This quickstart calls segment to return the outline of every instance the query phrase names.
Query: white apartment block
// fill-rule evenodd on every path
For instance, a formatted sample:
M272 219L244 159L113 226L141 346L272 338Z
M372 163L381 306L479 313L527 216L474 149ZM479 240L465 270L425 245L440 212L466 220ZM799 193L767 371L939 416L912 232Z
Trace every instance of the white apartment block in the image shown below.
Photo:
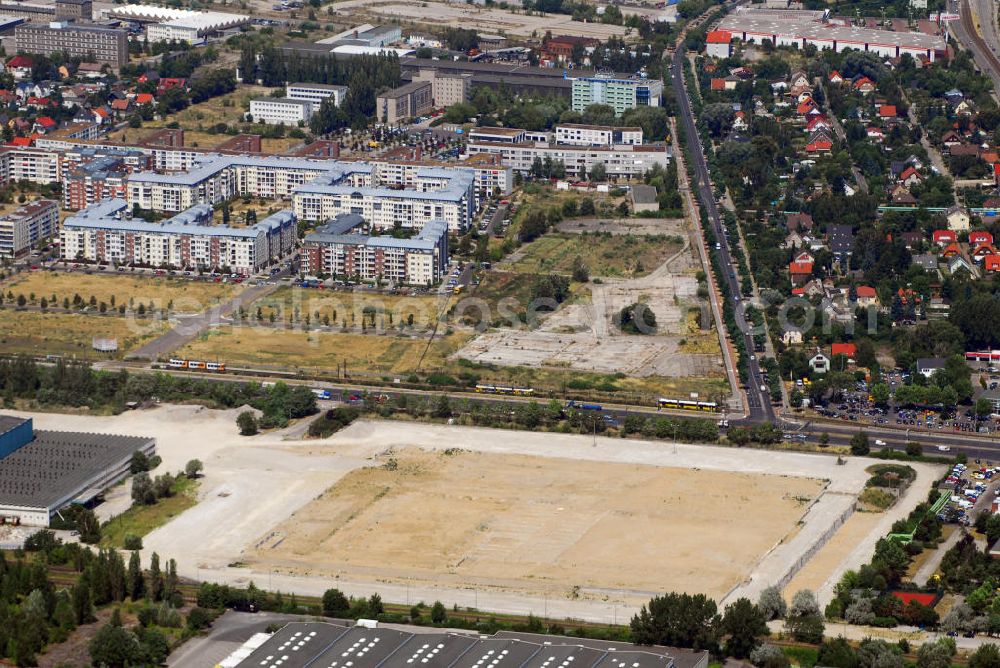
M3 182L8 183L24 180L43 185L62 181L62 166L61 153L53 150L25 149L11 148L0 152L0 171L3 177Z
M146 29L146 37L151 44L161 41L172 42L172 41L183 42L190 44L197 44L203 41L199 35L199 30L197 26L180 23L157 23L149 24Z
M28 251L37 244L56 235L58 231L58 201L41 199L27 204L0 218L0 257L16 257Z
M283 98L263 98L251 101L249 112L255 122L279 125L288 125L295 126L308 123L313 113L314 102L306 100Z
M129 209L128 203L118 198L93 205L64 221L60 234L62 259L159 267L171 267L214 270L225 268L244 275L259 271L294 248L296 223L292 211L281 211L246 229L211 225L212 208L207 205L196 206L168 220L154 223L123 217Z
M332 98L334 105L338 107L342 105L348 89L347 86L303 83L287 84L286 91L286 98L292 100L299 100L312 102L314 111L318 109L320 105L324 100Z
M555 138L556 143L584 146L643 145L643 130L639 127L621 127L575 124L564 124L556 127Z
M618 178L635 178L641 176L655 165L666 166L671 158L668 147L662 144L648 145L578 146L537 141L528 141L524 131L507 128L478 128L471 131L466 151L469 157L484 153L499 155L503 164L522 174L528 174L537 158L543 162L547 159L563 162L567 175L578 177L582 174L589 174L596 164L602 163L608 176Z

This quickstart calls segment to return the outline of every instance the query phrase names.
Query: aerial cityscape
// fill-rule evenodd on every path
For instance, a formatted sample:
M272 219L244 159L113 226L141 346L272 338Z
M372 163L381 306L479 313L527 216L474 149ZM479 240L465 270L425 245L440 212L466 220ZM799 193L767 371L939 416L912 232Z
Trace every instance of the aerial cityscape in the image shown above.
M0 666L238 668L597 668L1000 668L1000 6L989 0L167 0L0 0Z

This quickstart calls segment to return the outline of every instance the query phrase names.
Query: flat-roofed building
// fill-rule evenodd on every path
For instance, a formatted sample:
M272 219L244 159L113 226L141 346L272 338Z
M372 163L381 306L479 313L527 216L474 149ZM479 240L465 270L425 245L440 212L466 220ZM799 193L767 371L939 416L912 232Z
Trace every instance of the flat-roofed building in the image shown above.
M395 238L391 236L370 236L360 232L367 225L359 214L342 214L305 237L301 253L303 271L312 275L354 277L363 280L388 280L398 284L428 286L438 283L446 273L448 260L448 224L442 220L428 222L412 238Z
M283 98L263 98L251 100L249 112L255 122L279 125L298 125L308 123L312 116L314 103L307 100Z
M446 107L467 102L471 91L472 74L466 73L444 73L429 68L421 70L413 76L413 81L427 81L431 83L432 91L433 107Z
M55 16L58 18L64 18L89 21L93 18L92 4L92 0L55 0Z
M385 92L377 96L376 103L376 117L377 121L389 124L394 124L429 112L433 106L433 94L432 83L425 81L416 81Z
M70 56L93 57L97 62L109 64L117 68L128 62L128 33L123 30L93 26L76 25L63 21L54 21L46 25L29 23L18 25L15 29L15 41L17 50L24 53L49 55L59 52L63 52Z
M129 475L131 459L137 451L149 456L155 455L156 442L154 438L94 433L61 432L34 430L32 420L9 415L0 415L0 523L47 527L56 511L74 503L87 503Z
M10 213L0 217L0 257L15 257L25 253L42 241L49 239L58 233L58 202L54 200L40 199L22 206Z
M616 78L596 76L573 79L572 84L572 109L582 113L589 105L600 104L611 106L619 116L628 110L643 106L660 106L664 83L660 80L636 78Z
M555 137L556 143L589 146L638 145L643 144L643 130L639 127L623 127L577 124L561 124L556 127Z
M347 93L348 87L341 85L334 85L303 83L287 84L286 91L286 98L293 100L305 100L313 103L315 110L326 99L332 99L334 106L341 106Z

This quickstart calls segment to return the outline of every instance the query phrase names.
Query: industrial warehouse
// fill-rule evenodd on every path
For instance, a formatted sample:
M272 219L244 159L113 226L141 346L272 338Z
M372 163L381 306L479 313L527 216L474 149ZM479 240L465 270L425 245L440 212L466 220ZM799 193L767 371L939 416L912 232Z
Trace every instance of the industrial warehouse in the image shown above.
M140 451L149 456L154 455L156 442L153 438L104 434L34 430L32 419L0 414L0 520L7 523L47 527L54 513L71 503L86 504L128 475L133 452Z
M359 668L406 668L418 664L427 668L445 668L458 664L496 668L693 668L707 668L708 652L597 640L501 631L492 636L436 632L426 633L374 626L364 621L354 628L323 622L291 622L272 635L258 634L220 665L260 668L348 667Z
M872 52L884 57L894 58L907 54L933 62L937 56L944 53L947 47L944 37L917 32L896 32L853 25L851 20L832 18L827 11L747 9L739 8L720 22L719 29L730 33L734 39L760 44L766 40L777 46L796 46L803 49L809 43L821 49L832 49L839 52L849 49Z

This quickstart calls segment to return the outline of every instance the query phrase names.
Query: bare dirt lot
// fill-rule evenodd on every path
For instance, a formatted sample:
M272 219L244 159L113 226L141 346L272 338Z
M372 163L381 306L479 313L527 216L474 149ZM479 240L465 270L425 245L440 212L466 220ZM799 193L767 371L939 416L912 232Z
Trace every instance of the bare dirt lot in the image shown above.
M144 560L155 550L163 559L176 558L182 576L245 586L251 581L269 589L318 596L333 584L350 595L380 594L387 600L412 603L435 600L492 611L621 622L648 599L649 588L718 592L733 584L724 602L744 594L754 600L762 587L790 579L818 546L836 547L821 572L808 576L824 593L844 572L870 557L884 524L906 515L922 499L941 467L912 464L919 477L871 531L854 533L850 541L837 541L837 527L849 514L874 460L850 457L843 466L829 456L385 421L360 421L327 440L293 440L302 426L249 438L237 436L234 411L214 411L192 406L166 406L109 417L34 414L36 428L153 435L164 464L152 474L178 470L195 456L206 464L197 505L146 536ZM261 560L264 552L281 555L282 564ZM380 470L393 456L397 461L396 472ZM468 451L454 456L443 455L451 447ZM367 553L374 566L358 565Z
M645 276L634 278L607 278L588 284L590 302L578 299L543 319L539 327L530 331L501 327L484 332L459 351L456 356L476 362L509 365L570 368L605 373L624 373L630 376L691 377L723 377L722 360L717 338L711 330L691 331L688 308L700 308L703 301L697 295L696 271L702 266L690 247L686 245ZM652 335L624 335L616 330L614 320L623 307L641 301L656 315L657 331Z
M378 460L383 465L354 471L296 514L295 521L281 527L245 561L253 567L343 576L449 582L456 585L565 593L576 584L583 595L604 590L629 590L648 593L689 588L697 580L699 590L719 599L748 574L763 553L788 535L825 485L817 479L686 470L642 465L559 461L538 457L465 452L445 453L406 449ZM716 491L707 499L692 505L691 500L710 487ZM665 554L670 554L671 568L661 568Z

